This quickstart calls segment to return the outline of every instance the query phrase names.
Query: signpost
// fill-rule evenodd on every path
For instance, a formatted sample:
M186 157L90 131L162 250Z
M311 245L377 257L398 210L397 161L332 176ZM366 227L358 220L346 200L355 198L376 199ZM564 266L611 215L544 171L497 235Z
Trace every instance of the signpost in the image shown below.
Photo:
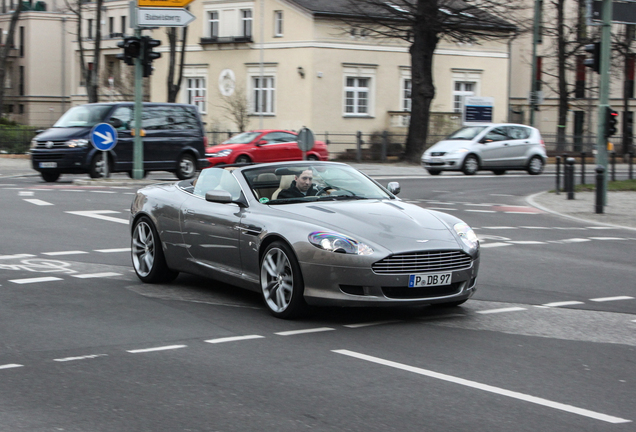
M91 131L90 140L94 147L102 152L102 160L104 164L104 176L105 178L109 177L108 164L108 158L107 153L116 146L118 137L117 132L111 124L107 123L100 123L95 125Z
M194 20L195 16L186 9L174 8L140 8L138 11L138 25L143 26L149 26L154 27L158 26L179 27L184 27Z

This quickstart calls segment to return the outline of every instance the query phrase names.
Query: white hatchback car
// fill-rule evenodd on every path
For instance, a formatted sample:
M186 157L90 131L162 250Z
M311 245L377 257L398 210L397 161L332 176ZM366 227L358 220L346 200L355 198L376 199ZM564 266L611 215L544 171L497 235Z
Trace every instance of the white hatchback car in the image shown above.
M467 175L473 175L479 170L489 170L498 175L503 174L508 170L525 170L533 176L542 173L547 158L544 142L538 130L529 126L517 124L484 124L466 126L449 135L446 139L435 144L424 152L421 159L422 166L432 175L437 175L444 171L461 171Z

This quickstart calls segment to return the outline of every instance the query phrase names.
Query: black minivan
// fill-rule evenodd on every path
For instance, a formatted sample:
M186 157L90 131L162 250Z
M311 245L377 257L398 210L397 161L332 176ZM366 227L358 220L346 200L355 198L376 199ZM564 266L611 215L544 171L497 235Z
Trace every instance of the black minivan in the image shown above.
M134 102L119 102L117 103L100 103L80 105L69 109L52 127L37 135L31 143L31 157L33 169L39 172L46 182L55 182L63 173L88 173L92 179L102 177L104 169L103 152L92 146L90 139L92 128L99 123L109 123L117 130L118 138L116 146L108 152L109 172L128 172L132 177L133 165L134 117ZM144 103L142 111L142 132L144 164L143 171L172 171L180 180L193 178L197 170L207 167L209 163L205 157L205 150L207 143L203 124L197 109L194 105L167 103Z

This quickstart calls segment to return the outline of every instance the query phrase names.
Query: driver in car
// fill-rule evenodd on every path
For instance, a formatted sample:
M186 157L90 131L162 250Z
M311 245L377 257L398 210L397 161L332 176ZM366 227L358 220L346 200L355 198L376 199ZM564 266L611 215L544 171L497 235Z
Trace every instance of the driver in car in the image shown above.
M291 184L289 188L283 190L279 193L278 198L293 198L307 196L315 196L318 192L313 183L313 173L311 169L308 169L295 176L295 180Z

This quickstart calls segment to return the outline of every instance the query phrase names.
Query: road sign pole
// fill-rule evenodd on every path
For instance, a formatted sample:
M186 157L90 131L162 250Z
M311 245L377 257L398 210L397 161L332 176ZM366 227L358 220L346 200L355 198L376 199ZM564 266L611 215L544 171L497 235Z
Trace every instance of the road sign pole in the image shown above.
M132 174L133 179L141 179L144 177L143 156L143 142L141 134L142 103L143 95L143 71L141 58L138 57L134 59L135 72L134 103L134 130L135 130L133 146L133 170ZM137 5L135 1L131 1L131 18L134 17L134 24L132 21L130 26L134 29L135 37L141 38L141 30L138 25L137 21L138 11Z
M611 53L610 49L611 37L612 7L612 0L603 0L602 18L603 20L601 38L600 84L599 93L599 101L596 149L596 165L604 167L604 179L601 194L603 198L603 204L606 205L607 179L607 166L608 162L607 151L607 142L605 126L605 119L607 110L609 106L610 76L609 77L610 69Z

